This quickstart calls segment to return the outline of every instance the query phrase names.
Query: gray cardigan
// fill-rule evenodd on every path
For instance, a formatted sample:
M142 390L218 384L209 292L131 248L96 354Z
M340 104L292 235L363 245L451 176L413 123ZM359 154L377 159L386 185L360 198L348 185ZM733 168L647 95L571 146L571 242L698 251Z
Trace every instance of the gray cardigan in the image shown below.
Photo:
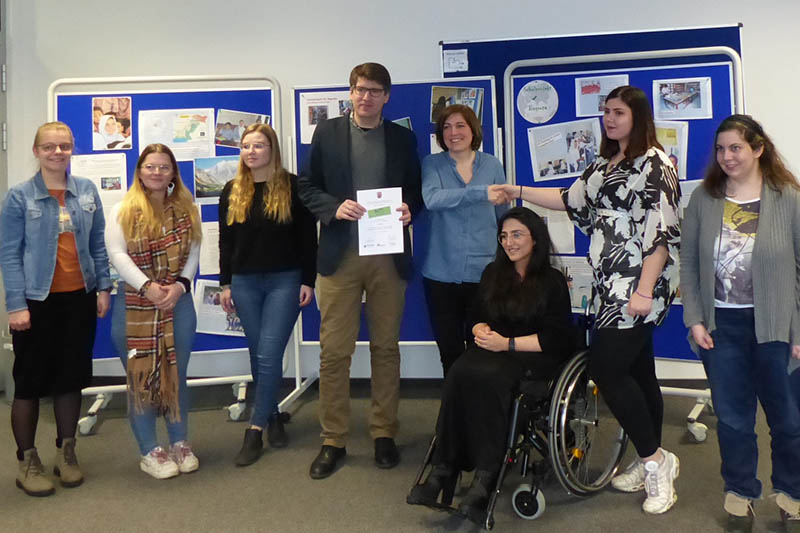
M756 340L760 343L779 341L795 345L800 344L800 199L800 191L788 186L781 192L773 190L765 182L762 187L759 220L752 256L752 270ZM719 238L723 214L724 200L711 197L703 186L698 186L692 195L682 223L680 255L680 293L684 309L683 318L686 328L702 322L711 333L715 330L714 302L715 268L714 247ZM693 350L697 353L697 347L689 335Z

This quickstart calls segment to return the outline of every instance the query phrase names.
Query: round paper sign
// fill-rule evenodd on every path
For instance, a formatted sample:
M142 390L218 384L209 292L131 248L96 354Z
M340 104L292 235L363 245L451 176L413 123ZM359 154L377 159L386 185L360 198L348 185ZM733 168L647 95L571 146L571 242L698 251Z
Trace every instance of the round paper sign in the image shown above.
M555 114L558 108L559 101L557 92L551 84L543 80L534 80L523 86L517 97L517 108L519 113L528 121L535 124L547 123Z

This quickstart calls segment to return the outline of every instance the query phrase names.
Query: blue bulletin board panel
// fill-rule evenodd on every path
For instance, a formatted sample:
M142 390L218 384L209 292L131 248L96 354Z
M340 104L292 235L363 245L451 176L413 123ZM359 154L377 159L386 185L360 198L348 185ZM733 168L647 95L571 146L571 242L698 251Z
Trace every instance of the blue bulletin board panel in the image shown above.
M652 102L654 97L653 80L710 79L711 97L710 115L703 118L669 117L661 120L680 121L687 123L686 168L679 169L680 177L692 180L700 179L712 153L713 133L720 122L735 110L736 94L742 94L740 82L731 55L675 55L670 57L622 59L616 55L613 60L576 57L657 51L667 52L671 50L704 47L726 47L732 49L734 57L741 54L740 26L637 32L633 33L575 36L468 43L442 43L443 68L467 67L466 73L493 74L499 72L507 74L512 88L504 87L497 101L504 97L504 118L512 117L513 122L506 125L507 142L506 151L512 159L509 165L509 179L526 186L568 187L579 172L557 179L541 176L541 164L535 180L529 142L529 131L579 120L597 120L597 126L602 127L601 118L579 116L576 107L576 78L628 75L628 84L642 88ZM682 307L674 304L667 318L654 334L655 356L681 360L696 360L686 340L687 332L682 322ZM525 84L534 80L541 80L550 84L558 95L558 106L553 116L541 123L531 123L521 115L516 101ZM589 239L575 229L575 257L585 257L588 252ZM552 65L518 65L517 61L544 59ZM537 139L546 139L546 129L541 129ZM687 181L681 180L682 189L686 188ZM686 192L683 204L689 200Z
M442 58L442 72L444 77L493 75L502 84L505 68L513 62L519 60L657 50L719 46L729 46L741 56L741 24L733 24L710 27L650 30L596 34L539 37L474 41L449 41L440 43ZM498 110L504 109L504 87L499 86L497 101ZM725 60L725 57L707 57L690 60L698 63ZM627 66L629 67L659 64L658 60ZM504 128L503 113L498 113L498 127ZM567 66L553 67L551 71L574 70ZM605 68L597 64L596 68Z
M481 76L452 79L393 83L390 98L382 111L386 120L410 119L411 128L417 137L419 157L423 158L431 153L431 136L435 130L435 124L431 123L432 101L435 87L465 88L456 98L470 98L475 94L468 89L482 89L483 95L480 116L484 135L483 151L498 156L497 136L496 94L493 76ZM338 109L343 108L349 100L347 85L332 85L303 88L295 88L293 98L296 168L302 169L310 153L310 136L308 126L321 120L339 115ZM414 272L407 289L405 309L400 334L400 342L433 342L434 338L431 328L422 283L421 268L428 246L428 218L424 208L412 221L412 239ZM302 340L305 344L319 342L320 314L315 301L301 311ZM338 93L340 104L332 103L326 107L322 100L316 100L327 93ZM361 329L358 337L358 341L367 341L369 336L362 309ZM322 116L318 106L323 106Z
M132 182L137 159L141 149L138 140L138 112L148 110L190 109L197 108L213 108L215 121L217 110L222 109L245 112L270 116L270 122L275 123L273 92L270 88L249 88L245 89L227 88L206 90L202 89L161 91L157 90L140 90L87 93L64 92L56 95L55 117L71 126L75 139L75 155L110 153L125 153L128 185ZM115 97L130 96L132 113L132 148L128 150L105 150L96 152L92 150L92 99L100 97ZM223 336L198 333L195 337L193 351L222 350L247 347L244 337ZM111 322L110 313L99 321L93 356L97 359L117 356L110 339ZM179 161L179 169L184 183L194 194L193 161ZM201 217L204 222L217 221L217 205L201 206ZM216 145L214 155L239 155L239 148ZM198 276L207 279L218 279L214 276ZM103 206L107 214L112 206Z

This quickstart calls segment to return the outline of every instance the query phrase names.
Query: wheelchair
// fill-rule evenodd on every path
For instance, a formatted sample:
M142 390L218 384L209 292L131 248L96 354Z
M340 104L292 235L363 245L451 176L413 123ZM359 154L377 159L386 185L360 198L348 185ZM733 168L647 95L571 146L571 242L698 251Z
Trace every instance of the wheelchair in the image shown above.
M484 519L479 525L490 531L494 526L494 510L505 478L511 467L517 465L524 480L514 491L511 498L513 510L520 518L532 520L541 516L545 509L545 497L540 488L551 471L566 491L575 496L586 497L604 488L617 472L626 450L628 438L604 403L597 387L587 374L588 350L581 350L564 365L556 378L549 381L532 379L528 375L520 381L511 411L506 450L494 489L489 498ZM434 435L411 489L421 483L430 466L436 443ZM536 461L533 451L542 459Z

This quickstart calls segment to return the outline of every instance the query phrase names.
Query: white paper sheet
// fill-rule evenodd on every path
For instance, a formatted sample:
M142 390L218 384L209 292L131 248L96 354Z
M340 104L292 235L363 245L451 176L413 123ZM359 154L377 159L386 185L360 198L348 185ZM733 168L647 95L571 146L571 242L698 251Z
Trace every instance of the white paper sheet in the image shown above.
M310 144L317 124L324 120L341 116L352 109L349 91L337 91L333 92L323 92L301 93L300 98L300 130L302 144Z
M72 155L71 160L71 171L73 175L90 179L97 187L105 214L126 195L127 188L126 153L105 153L107 154L83 155Z
M547 226L553 248L556 254L575 254L575 228L565 211L552 210L524 201L523 205L536 212L539 216L543 218Z
M202 275L208 275L219 274L219 227L218 222L202 222L202 227L203 237L201 244L199 266L199 273Z
M570 292L571 305L574 312L578 312L582 311L591 303L592 285L593 276L591 268L586 257L564 256L555 256L554 264L560 266L562 271L567 279Z
M187 161L203 157L210 157L215 155L214 139L214 108L199 108L195 109L148 110L139 111L138 119L139 123L139 146L140 152L148 145L154 143L161 143L170 147L178 161Z
M357 191L356 201L364 207L367 211L358 222L358 237L359 255L363 256L400 253L404 252L403 231L403 224L400 220L401 212L396 210L402 205L402 189L398 187L363 190Z
M217 335L238 336L244 336L244 332L239 319L236 313L226 313L222 308L219 301L221 290L218 281L199 279L196 283L194 296L197 318L197 332Z

